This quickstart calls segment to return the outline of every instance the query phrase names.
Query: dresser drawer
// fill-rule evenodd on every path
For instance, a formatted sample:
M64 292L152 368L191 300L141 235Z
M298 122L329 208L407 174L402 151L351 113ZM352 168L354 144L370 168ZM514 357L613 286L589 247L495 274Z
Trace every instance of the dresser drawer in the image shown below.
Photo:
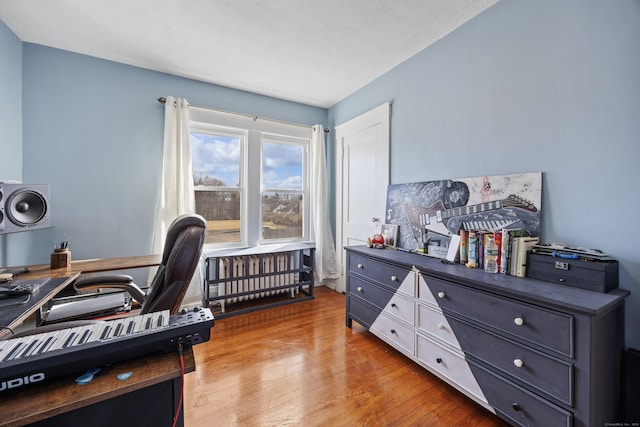
M455 313L502 332L510 334L517 339L529 341L535 348L550 350L574 358L574 316L503 298L498 296L451 283L446 281L426 276L426 285L433 295L435 300L443 310Z
M469 366L463 356L439 344L427 337L417 333L417 342L416 355L418 360L428 367L439 376L456 386L475 396L481 402L488 403L484 395Z
M370 327L379 315L381 311L380 309L372 307L361 300L355 297L351 297L347 299L347 316L368 328Z
M485 396L492 407L515 425L528 426L540 426L569 427L573 425L573 415L569 412L527 391L515 384L499 376L487 369L473 362L469 361L472 370L481 386Z
M471 355L502 372L510 375L526 384L526 388L565 404L569 406L573 406L574 365L568 363L507 340L494 334L485 332L468 323L450 317L449 321L450 325L461 344L463 350L466 355Z
M461 351L461 347L455 334L445 316L439 310L418 303L418 329L425 334L433 336L441 340L451 346Z
M384 312L401 319L409 324L413 325L415 322L415 303L405 297L398 294L395 294L384 309Z
M370 331L398 349L407 354L412 356L415 351L415 333L413 329L405 325L396 319L383 313L375 320L371 326Z
M349 279L349 294L365 300L382 309L386 312L401 319L410 324L414 324L414 317L415 305L412 300L371 283L353 275Z
M415 283L414 274L411 270L397 266L374 260L370 258L351 253L349 259L348 272L351 274L357 274L393 289L397 289L411 297L415 297ZM407 280L411 281L403 286L400 285Z

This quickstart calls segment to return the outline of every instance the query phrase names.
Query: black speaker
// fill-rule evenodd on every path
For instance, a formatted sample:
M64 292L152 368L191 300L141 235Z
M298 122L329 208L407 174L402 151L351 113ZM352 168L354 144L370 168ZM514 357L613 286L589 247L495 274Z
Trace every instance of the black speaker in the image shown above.
M18 232L50 227L49 185L41 185L5 183L0 182L0 234Z

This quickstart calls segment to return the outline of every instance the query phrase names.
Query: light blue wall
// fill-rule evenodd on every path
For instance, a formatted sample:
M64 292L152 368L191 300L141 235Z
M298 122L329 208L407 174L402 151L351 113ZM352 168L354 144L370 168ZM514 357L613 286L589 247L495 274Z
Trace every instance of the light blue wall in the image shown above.
M627 300L627 345L640 349L640 233L638 223L640 211L640 62L640 2L633 0L602 1L598 0L503 0L454 32L331 108L329 112L330 125L339 124L387 101L392 101L391 138L391 181L396 183L537 171L543 171L542 240L605 250L620 260L620 286L633 292Z
M20 181L22 177L22 91L22 43L8 27L0 19L0 94L2 94L2 102L0 102L0 180L11 180Z
M53 244L68 239L74 260L150 254L161 171L164 107L155 100L161 96L184 97L192 104L311 125L318 123L327 124L327 110L289 102L199 82L37 45L25 43L23 47L23 182L51 184L52 228L2 236L6 238L7 265L47 263Z
M627 346L640 348L640 261L636 243L640 238L636 221L640 206L637 184L640 180L640 78L640 3L636 0L537 0L503 0L459 29L339 103L327 111L21 42L0 22L0 90L16 99L14 105L1 104L0 124L3 150L12 153L11 158L0 156L0 168L25 181L51 183L54 228L0 237L0 248L8 248L9 265L47 262L52 243L64 238L70 240L75 259L145 254L150 250L161 157L163 109L155 100L159 96L182 96L194 104L308 124L324 123L333 127L384 102L393 100L391 183L533 171L543 171L543 214L542 237L545 241L600 248L619 258L621 286L633 292L627 302ZM335 140L329 144L330 173L334 171ZM22 108L18 107L23 86ZM20 154L24 150L22 173Z

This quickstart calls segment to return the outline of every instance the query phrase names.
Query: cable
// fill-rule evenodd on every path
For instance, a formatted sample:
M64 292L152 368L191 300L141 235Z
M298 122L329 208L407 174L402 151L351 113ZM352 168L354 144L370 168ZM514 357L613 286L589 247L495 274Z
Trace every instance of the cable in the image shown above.
M179 343L178 348L179 355L181 367L181 388L179 401L177 409L173 420L172 427L175 427L179 418L180 413L182 408L184 389L184 378L185 372L184 363L184 359L182 351L183 349L182 343Z

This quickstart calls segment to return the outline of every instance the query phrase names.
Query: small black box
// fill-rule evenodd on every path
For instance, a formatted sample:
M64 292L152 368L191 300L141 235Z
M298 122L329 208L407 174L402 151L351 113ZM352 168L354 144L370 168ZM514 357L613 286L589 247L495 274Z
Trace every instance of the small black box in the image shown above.
M605 260L591 261L580 259L569 259L534 253L527 254L527 264L526 271L528 277L555 283L606 293L618 287L618 261L614 260Z

